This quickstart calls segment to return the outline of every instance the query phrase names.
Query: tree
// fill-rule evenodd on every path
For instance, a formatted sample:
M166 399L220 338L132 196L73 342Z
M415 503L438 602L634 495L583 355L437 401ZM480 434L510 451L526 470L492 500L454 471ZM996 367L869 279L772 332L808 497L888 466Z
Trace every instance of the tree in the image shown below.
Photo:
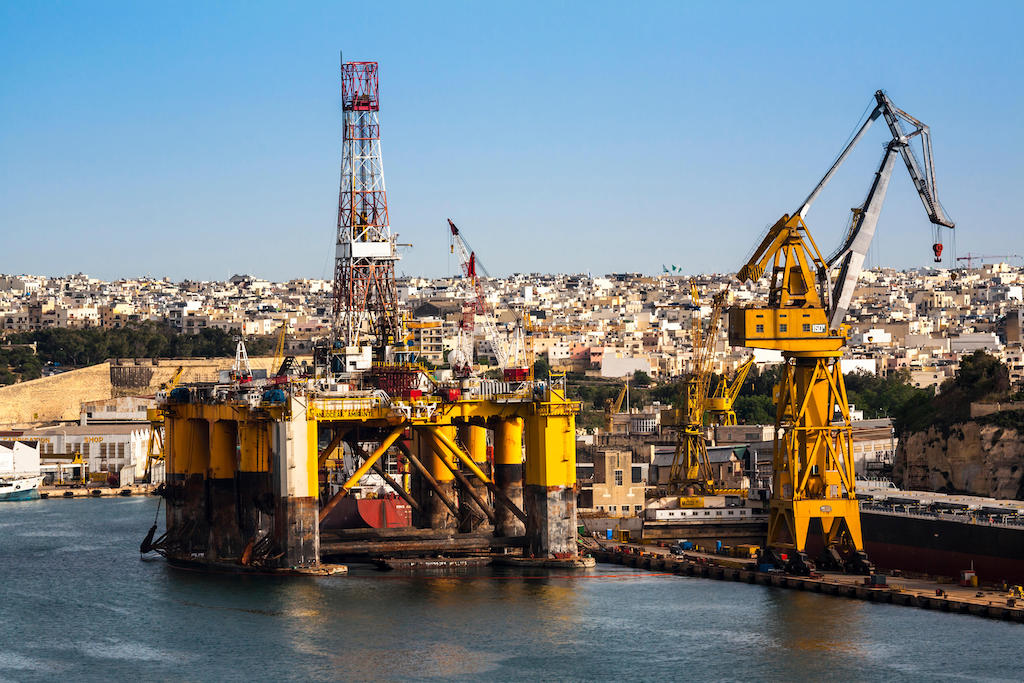
M971 420L970 405L973 401L1004 399L1009 393L1010 386L1008 368L995 357L980 350L961 359L960 368L951 379L946 380L935 395L920 396L917 400L910 400L897 412L896 427L900 433L922 431L934 426L947 433L951 425Z
M640 387L646 387L650 385L652 381L648 373L641 370L636 370L633 374L632 381L635 386Z
M755 396L738 396L733 407L737 417L737 422L741 424L775 424L776 412L775 406L770 396L759 395Z
M534 378L537 380L547 379L549 377L551 368L547 359L542 356L538 356L535 361L533 371L534 369Z

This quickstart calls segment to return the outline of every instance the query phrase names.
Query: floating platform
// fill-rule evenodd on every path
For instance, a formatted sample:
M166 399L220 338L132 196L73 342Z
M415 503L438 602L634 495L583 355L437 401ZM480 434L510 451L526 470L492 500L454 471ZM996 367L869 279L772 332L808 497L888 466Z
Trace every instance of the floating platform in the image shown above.
M564 383L465 379L446 385L429 378L419 366L375 362L372 368L348 383L314 377L277 378L272 387L240 382L185 385L175 388L160 405L166 436L165 534L142 545L174 561L219 571L232 564L244 570L312 570L329 562L368 561L410 566L426 561L465 564L469 556L504 556L511 550L534 566L587 567L577 552L575 417L580 405L566 397ZM432 393L410 387L430 385Z

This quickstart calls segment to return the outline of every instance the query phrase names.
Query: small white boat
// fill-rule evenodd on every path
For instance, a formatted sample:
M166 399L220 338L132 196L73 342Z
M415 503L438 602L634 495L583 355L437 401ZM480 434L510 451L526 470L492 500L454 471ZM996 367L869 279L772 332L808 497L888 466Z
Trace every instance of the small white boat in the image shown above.
M26 477L0 477L0 502L34 500L39 498L39 487L43 479L43 476L30 476Z

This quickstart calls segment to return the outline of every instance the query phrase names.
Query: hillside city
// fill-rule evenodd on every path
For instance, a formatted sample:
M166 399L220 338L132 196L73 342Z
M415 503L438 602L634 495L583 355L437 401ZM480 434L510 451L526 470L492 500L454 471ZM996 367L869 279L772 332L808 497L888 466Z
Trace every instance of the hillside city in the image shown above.
M741 305L767 297L768 277L754 284L740 283L729 274L649 277L634 272L604 276L524 274L486 280L485 293L497 321L508 328L525 310L534 356L545 359L553 369L607 378L626 377L640 371L657 380L684 375L692 356L694 319L710 315L713 294L727 289L726 305ZM289 353L309 352L312 340L329 333L331 282L318 279L297 279L279 283L239 274L226 281L181 281L146 278L106 281L79 274L63 277L0 275L0 329L5 335L54 328L121 328L145 321L160 322L183 334L196 334L210 328L248 337L275 335L284 324ZM1024 378L1021 344L1021 315L1024 269L1001 263L956 270L926 268L900 271L887 268L864 270L847 318L850 331L843 372L858 369L881 376L906 368L915 387L936 387L958 370L960 357L980 349L991 353L1007 365L1014 386ZM456 341L463 303L471 293L461 278L399 278L398 291L414 351L431 365L442 366ZM714 362L717 373L732 372L749 356L752 350L729 347L725 322L719 328ZM757 365L779 362L777 352L753 350ZM477 357L486 360L490 351L487 339L477 340ZM695 284L701 300L693 302L690 284Z

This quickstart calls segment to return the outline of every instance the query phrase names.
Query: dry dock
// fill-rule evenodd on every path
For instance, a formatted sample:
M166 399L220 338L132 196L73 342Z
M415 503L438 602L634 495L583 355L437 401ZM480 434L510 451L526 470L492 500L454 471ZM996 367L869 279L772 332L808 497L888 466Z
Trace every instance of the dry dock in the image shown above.
M640 548L630 547L631 553L608 547L590 551L598 561L645 569L718 580L733 581L813 592L881 603L887 603L1024 623L1024 605L1008 599L1005 592L939 583L933 580L901 577L887 577L889 584L881 586L864 585L864 576L823 572L812 577L800 577L777 572L758 572L754 563L736 559L698 553L685 553L681 556L672 556L664 548Z

